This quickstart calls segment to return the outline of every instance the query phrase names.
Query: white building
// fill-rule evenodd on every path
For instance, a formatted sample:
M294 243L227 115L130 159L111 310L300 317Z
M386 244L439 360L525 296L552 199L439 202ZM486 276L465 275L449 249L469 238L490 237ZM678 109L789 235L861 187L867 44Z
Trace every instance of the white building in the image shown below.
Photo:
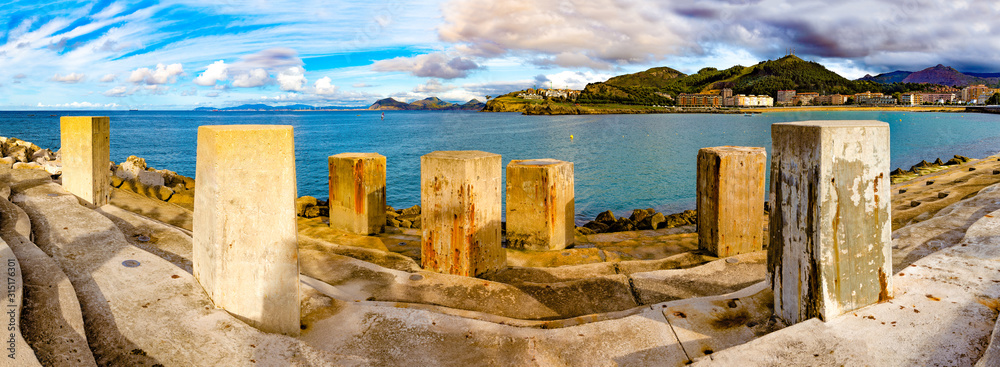
M736 105L740 107L769 107L774 105L774 98L766 95L741 95L743 94L735 96L736 101Z

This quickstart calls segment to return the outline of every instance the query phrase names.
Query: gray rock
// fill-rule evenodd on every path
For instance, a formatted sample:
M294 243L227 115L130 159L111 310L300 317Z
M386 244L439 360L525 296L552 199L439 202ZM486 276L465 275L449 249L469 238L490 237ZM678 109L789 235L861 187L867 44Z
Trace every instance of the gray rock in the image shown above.
M602 223L606 225L610 225L612 223L616 222L616 219L613 213L609 210L596 215L598 216L595 219L596 222Z
M417 215L421 213L421 209L419 205L415 205L413 206L402 210L400 214L405 216L406 215L412 215L417 214Z
M162 174L157 171L144 170L137 173L136 177L138 181L145 185L150 186L165 186L165 180Z
M138 177L140 172L146 171L146 164L145 159L134 156L129 156L126 161L120 164L115 172L115 175L125 180L133 179Z

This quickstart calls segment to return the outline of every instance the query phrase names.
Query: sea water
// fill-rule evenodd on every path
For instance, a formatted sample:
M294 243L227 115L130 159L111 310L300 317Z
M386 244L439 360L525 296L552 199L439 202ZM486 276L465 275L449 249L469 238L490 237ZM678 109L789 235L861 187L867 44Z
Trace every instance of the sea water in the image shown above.
M922 160L947 159L957 154L979 159L1000 152L1000 115L969 113L934 113L858 111L782 112L755 115L687 114L535 116L506 113L386 111L384 121L380 111L307 112L96 111L72 112L60 111L0 112L0 136L17 137L54 150L59 148L59 116L82 115L111 116L111 160L122 163L130 154L145 158L149 167L172 170L194 178L198 125L234 124L292 124L295 134L298 194L327 198L328 156L345 152L377 152L387 157L387 202L398 209L420 203L420 156L435 150L481 150L502 155L504 167L512 159L554 158L574 163L577 222L581 224L607 209L621 215L637 208L654 208L667 214L695 208L696 151L703 147L729 145L765 147L770 153L770 125L777 122L816 120L878 120L888 122L891 128L891 166L907 169Z

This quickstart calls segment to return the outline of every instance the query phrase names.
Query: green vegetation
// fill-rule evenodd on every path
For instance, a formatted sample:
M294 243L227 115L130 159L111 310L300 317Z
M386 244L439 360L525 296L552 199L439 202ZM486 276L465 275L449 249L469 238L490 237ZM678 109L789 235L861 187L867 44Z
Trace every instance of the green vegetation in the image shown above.
M987 100L986 104L989 105L1000 105L1000 93L995 93Z

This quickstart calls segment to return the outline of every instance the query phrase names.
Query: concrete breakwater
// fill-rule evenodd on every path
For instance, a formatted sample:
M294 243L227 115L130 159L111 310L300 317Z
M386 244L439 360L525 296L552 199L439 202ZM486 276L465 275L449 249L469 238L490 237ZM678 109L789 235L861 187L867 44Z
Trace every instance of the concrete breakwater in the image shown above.
M362 250L340 239L328 243L303 234L303 224L316 218L298 218L297 247L300 283L265 286L266 295L301 297L301 328L282 321L284 338L268 333L269 343L255 341L276 311L294 318L299 305L269 305L261 316L216 299L233 290L255 289L260 283L242 285L249 277L211 271L211 266L235 266L241 272L270 269L273 262L294 266L295 256L267 255L275 243L292 250L291 241L256 240L262 230L290 235L296 206L292 182L264 178L249 182L283 187L280 201L264 190L248 189L242 175L261 170L280 172L289 159L267 166L246 144L206 156L199 146L200 191L195 195L196 211L165 211L178 192L172 188L166 202L114 188L110 205L83 205L41 170L0 168L0 187L10 187L10 200L28 213L32 235L73 281L84 313L91 349L99 364L209 365L214 346L233 342L237 355L219 357L236 363L269 359L271 364L294 364L285 358L353 358L360 365L387 364L462 365L474 360L493 365L523 365L541 359L558 364L678 365L727 357L726 347L751 348L791 337L817 339L802 346L801 356L825 356L830 345L844 347L829 364L865 358L848 343L823 343L839 338L843 324L872 336L887 333L921 339L898 347L919 346L922 361L961 354L960 365L980 358L996 315L980 297L996 296L994 254L988 253L990 212L996 210L995 194L996 162L972 162L887 188L887 128L873 122L825 123L811 122L774 127L776 146L772 180L777 188L770 218L771 254L764 255L757 232L764 196L760 165L728 164L751 161L699 154L699 214L699 236L665 229L574 236L579 248L499 249L498 156L482 152L436 152L434 159L455 161L424 177L425 187L441 198L422 202L420 230L404 229L383 234L352 234L374 244ZM332 179L327 211L346 203L356 215L383 214L384 201L373 214L365 203L383 198L384 182L369 182L366 166L356 166L342 179ZM892 238L892 265L886 270L888 255L864 263L871 268L829 272L829 257L809 258L830 249L831 239L859 257L889 250L887 207L898 214L914 214ZM808 282L864 283L865 297L877 294L878 301L845 302L845 292L819 293L829 286L794 292L791 267L808 262ZM669 253L634 262L612 257L626 248L637 248L648 234L685 236L689 241L655 246ZM545 210L571 208L571 204L547 205L551 186L514 181L513 185L535 193L534 205ZM194 236L164 225L175 213L196 217ZM137 216L120 209L114 198L123 193L133 196L147 209ZM594 262L524 266L523 259L578 260L589 253L601 258ZM442 235L451 237L450 249L426 253L422 245ZM945 339L940 331L942 315L962 315L951 325L962 329ZM869 244L843 241L873 227L882 235ZM556 177L551 162L533 161L534 177ZM250 238L198 239L198 223L218 233ZM869 352L903 365L896 345ZM199 260L205 274L230 277L214 288L198 275ZM759 281L767 275L780 276L787 289L772 289ZM766 353L727 353L731 365ZM148 166L129 179L151 188L178 186L173 179L147 186L138 179ZM976 272L943 281L940 268ZM144 330L165 330L176 336L169 345ZM105 175L103 160L99 171L65 170L63 175ZM723 260L695 250L709 240L708 251L727 251ZM967 241L951 255L938 250L956 245L968 227ZM468 195L472 186L445 186L444 178L476 185L475 195ZM318 202L301 204L302 212L323 213ZM475 257L478 246L491 246L499 254ZM759 183L733 188L749 172ZM835 135L833 144L816 144L823 132ZM656 214L644 210L632 213L640 223ZM544 212L538 222L563 217L555 210ZM219 178L203 175L203 156ZM417 254L400 256L412 242L418 242ZM347 197L334 197L334 187L344 185ZM747 234L727 231L746 222ZM280 142L289 153L290 134L285 133ZM753 246L730 246L733 236ZM198 255L208 247L224 257ZM826 224L833 224L833 236L822 236ZM63 146L62 159L78 154ZM442 266L435 268L425 263L429 255ZM872 151L841 149L856 144ZM226 254L236 244L239 258ZM947 211L936 206L949 203L957 204ZM231 145L211 142L213 150ZM773 352L787 348L770 346L762 349ZM787 327L779 319L802 323ZM942 227L950 238L935 235ZM891 298L894 287L901 308ZM388 343L405 352L384 349ZM920 203L905 206L900 198ZM221 164L232 159L239 167ZM819 220L795 219L798 214Z

